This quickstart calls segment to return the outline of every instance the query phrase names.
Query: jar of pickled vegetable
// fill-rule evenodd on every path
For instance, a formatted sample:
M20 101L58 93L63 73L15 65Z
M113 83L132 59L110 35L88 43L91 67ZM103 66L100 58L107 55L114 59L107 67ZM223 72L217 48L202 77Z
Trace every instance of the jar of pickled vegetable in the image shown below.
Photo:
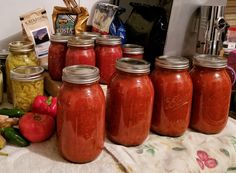
M231 81L229 76L226 70L227 63L227 59L221 57L209 55L199 55L194 57L193 61L194 67L191 71L191 75L193 83L193 95L192 114L190 124L191 127L196 130L204 133L211 134L217 133L221 131L226 125L228 117L230 103L231 91Z
M58 96L57 124L57 131L59 151L63 156L66 159L73 162L82 163L89 162L93 160L100 154L102 150L104 145L105 123L105 97L102 89L98 83L99 79L99 69L93 66L83 65L75 65L73 66L69 66L64 68L62 77L63 83Z
M44 81L42 73L43 73L44 69L43 67L39 66L19 66L19 67L12 69L10 73L13 89L13 106L22 110L26 112L30 111L31 110L31 106L35 97L38 95L43 95L44 93Z
M144 49L142 46L134 44L124 44L122 48L123 50L123 57L127 57L134 58L143 59Z
M180 136L185 132L189 125L191 108L193 87L192 83L191 78L188 72L189 64L189 60L182 57L162 56L157 58L155 63L156 67L154 71L152 72L151 77L155 92L153 112L152 119L151 128L154 132L162 135L171 136Z
M131 58L122 58L117 60L116 67L116 71L111 80L108 86L107 93L106 126L107 126L106 130L108 138L112 141L119 144L127 146L135 146L141 144L147 137L149 133L153 105L154 93L153 86L151 81L148 75L150 71L150 64L144 60L140 60Z
M62 75L62 70L65 66L65 60L67 49L68 36L64 36L60 34L53 34L55 35L51 35L50 41L51 41L48 54L48 68L49 74L53 80L60 81L61 81Z
M108 84L112 76L115 71L115 67L116 61L117 59L122 57L121 38L119 37L114 36L104 35L105 36L97 37L96 41L97 45L95 50L96 52L96 66L99 68L101 77L100 82L104 84Z
M68 42L68 49L66 55L66 66L77 65L90 65L95 66L96 64L95 62L96 60L94 46L94 40L93 40L89 38L72 37Z
M34 51L34 46L32 42L20 41L14 41L9 44L9 53L6 60L6 68L7 86L7 98L9 103L12 103L12 86L10 78L10 71L14 68L21 66L38 66L39 64L39 62L36 56L35 49Z

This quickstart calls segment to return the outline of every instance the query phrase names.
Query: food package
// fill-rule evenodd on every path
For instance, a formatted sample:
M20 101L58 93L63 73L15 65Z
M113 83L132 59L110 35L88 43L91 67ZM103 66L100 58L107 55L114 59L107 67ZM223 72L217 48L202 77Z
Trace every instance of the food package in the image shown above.
M38 58L39 58L41 67L42 66L47 67L48 59L48 49L50 45L50 34L51 32L49 22L47 17L46 10L41 8L38 8L38 9L28 12L20 16L20 20L22 25L23 36L25 40L28 40L33 42L35 46L35 50Z
M107 34L109 33L109 29L115 15L118 9L118 6L113 5L108 3L98 3L95 8L94 15L92 21L92 31L94 32L98 32L102 34Z
M77 34L81 32L86 31L87 22L89 15L89 14L86 8L82 7L79 7L79 12L73 8L63 7L55 6L53 10L52 18L53 22L53 25L55 33L61 33L67 35L72 35Z

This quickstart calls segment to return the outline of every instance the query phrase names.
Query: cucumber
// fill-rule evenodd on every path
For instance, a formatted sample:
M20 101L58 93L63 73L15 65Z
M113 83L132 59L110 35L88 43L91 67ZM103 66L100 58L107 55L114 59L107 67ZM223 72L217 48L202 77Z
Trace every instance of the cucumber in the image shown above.
M23 114L24 116L24 112L22 110L15 108L11 109L7 108L1 108L0 111L0 115L6 115L10 117L10 118L17 117L18 118L22 116Z

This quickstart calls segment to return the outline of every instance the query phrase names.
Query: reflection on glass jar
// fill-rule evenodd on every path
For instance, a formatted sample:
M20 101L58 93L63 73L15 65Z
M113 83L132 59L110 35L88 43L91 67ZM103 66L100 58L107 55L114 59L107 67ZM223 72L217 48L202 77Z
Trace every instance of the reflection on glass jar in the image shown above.
M150 64L144 60L140 60L131 58L122 58L117 60L116 67L117 70L114 74L108 86L107 93L106 123L107 136L111 140L116 143L127 146L132 146L139 145L145 140L149 133L153 105L154 93L152 83L148 75L150 71Z
M63 156L66 159L73 162L82 163L89 162L95 159L101 152L103 148L104 144L105 126L104 128L105 120L105 97L101 87L98 83L99 79L99 69L93 66L83 65L75 65L73 66L69 66L64 68L62 77L63 83L58 96L57 124L58 147L60 152Z
M169 136L180 136L185 132L188 127L190 119L190 115L192 100L192 96L193 88L191 78L188 72L189 63L188 59L180 57L162 56L156 59L156 69L152 72L151 77L154 87L155 93L153 113L152 119L152 123L151 127L153 131L159 134Z
M209 55L199 55L194 57L193 61L194 67L190 73L192 78L193 84L193 97L192 112L190 126L194 129L207 134L217 133L221 131L225 126L227 122L229 110L231 93L231 81L229 76L226 70L227 63L227 59L221 57Z
M34 46L32 42L18 41L14 41L9 44L9 54L6 60L6 68L7 86L7 94L8 102L11 103L12 103L12 85L10 79L10 71L15 68L21 66L38 66L39 63L35 53Z
M42 74L44 70L43 67L37 66L20 66L11 70L11 78L13 89L13 107L21 109L26 112L31 110L31 105L33 102L34 98L38 95L43 95L44 93L44 82Z

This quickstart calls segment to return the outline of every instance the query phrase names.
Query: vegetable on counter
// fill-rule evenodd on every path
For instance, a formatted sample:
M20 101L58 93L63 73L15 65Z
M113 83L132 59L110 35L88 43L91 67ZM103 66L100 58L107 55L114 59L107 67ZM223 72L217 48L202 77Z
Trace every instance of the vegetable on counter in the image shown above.
M37 95L39 96L36 96L33 102L32 107L32 111L37 113L46 114L50 115L55 118L56 117L57 109L57 97L48 97L41 95Z
M0 115L0 128L11 127L18 124L18 120L20 119L17 118L9 118L9 116L5 115Z
M4 137L0 134L0 149L4 148L6 144L6 141Z
M22 116L23 114L24 116L24 112L20 109L15 108L11 109L7 108L1 108L0 111L0 115L6 115L10 117L10 118L14 117L18 117L18 118Z
M24 147L29 145L29 143L18 131L18 130L11 127L6 127L8 128L2 128L0 129L1 133L6 140L8 142L12 144L14 144L21 147Z
M46 114L35 113L33 112L28 112L20 118L19 123L19 128L21 133L25 138L31 142L40 142L44 141L49 138L53 134L55 127L55 120L53 117Z

